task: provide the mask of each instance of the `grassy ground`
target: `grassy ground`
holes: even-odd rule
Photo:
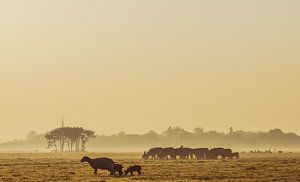
[[[42,182],[49,181],[89,181],[94,182],[103,181],[300,181],[300,154],[241,154],[241,158],[237,160],[206,160],[202,161],[192,160],[162,161],[155,161],[151,160],[145,161],[140,159],[141,153],[52,153],[0,153],[0,181],[6,182],[7,181],[17,182],[22,181],[38,181]],[[79,161],[84,154],[93,157],[99,157],[103,156],[110,157],[121,164],[126,167],[133,164],[139,164],[143,167],[141,176],[136,175],[132,176],[122,176],[110,177],[108,171],[99,171],[97,176],[93,176],[93,171],[87,163],[80,163]]]

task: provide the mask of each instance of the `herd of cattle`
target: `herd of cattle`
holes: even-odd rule
[[[196,160],[205,159],[218,159],[219,156],[223,159],[229,158],[227,159],[239,158],[239,152],[232,152],[232,150],[219,147],[220,148],[214,148],[210,149],[206,148],[187,148],[182,146],[178,148],[169,147],[165,148],[159,147],[151,148],[148,152],[144,152],[142,158],[146,160],[150,158],[155,159],[161,159],[159,160],[167,159],[176,160],[177,158],[182,159],[198,159]],[[123,166],[115,162],[110,158],[104,157],[92,159],[85,155],[81,160],[82,163],[85,162],[89,163],[94,170],[94,174],[96,175],[98,169],[106,170],[110,171],[110,175],[114,175],[117,171],[121,176],[123,173]],[[140,165],[134,165],[130,166],[124,171],[126,176],[129,172],[133,176],[133,172],[137,172],[140,176],[142,168]]]
[[[181,147],[177,148],[169,147],[165,148],[159,147],[152,148],[147,152],[145,151],[142,157],[142,158],[146,160],[149,159],[161,159],[159,160],[169,159],[173,160],[180,159],[198,159],[196,160],[205,159],[217,159],[220,157],[223,159],[228,159],[239,158],[239,154],[238,152],[234,152],[233,153],[231,149],[221,148],[222,147],[209,149],[210,148],[194,148],[194,149],[181,146]]]

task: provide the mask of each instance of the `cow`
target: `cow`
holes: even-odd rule
[[[166,148],[162,148],[159,153],[158,155],[159,159],[169,159],[169,155],[171,160],[173,159],[176,159],[176,149],[175,149],[172,147],[168,147]]]
[[[97,170],[99,169],[106,170],[110,171],[110,174],[113,175],[114,175],[115,171],[114,166],[114,161],[112,159],[104,157],[92,159],[87,156],[85,156],[81,159],[81,163],[86,162],[88,162],[90,165],[94,170],[94,175],[97,175]]]
[[[151,148],[148,152],[144,152],[143,156],[142,157],[142,158],[147,160],[147,158],[148,160],[150,156],[152,159],[158,159],[158,156],[160,152],[162,149],[161,147],[154,147],[156,148]]]
[[[192,149],[190,148],[186,148],[182,146],[176,149],[176,155],[180,156],[179,157],[179,159],[189,159],[190,156],[192,156]]]
[[[123,166],[120,164],[116,164],[115,162],[114,166],[115,172],[118,172],[120,176],[123,174]],[[112,173],[111,174],[112,176]]]
[[[209,150],[208,148],[194,148],[196,149],[192,149],[192,153],[195,158],[196,159],[198,160],[206,158],[207,154],[208,154]]]
[[[220,157],[221,155],[221,154],[224,149],[225,148],[217,147],[219,148],[214,148],[210,149],[206,156],[207,159],[217,159],[219,155]]]
[[[131,173],[131,177],[133,174],[133,172],[136,172],[134,171],[138,172],[138,175],[142,175],[141,174],[142,167],[139,165],[133,165],[135,166],[131,166],[125,170],[125,175],[128,175],[126,174]]]
[[[227,157],[230,158],[232,153],[232,150],[230,149],[223,149],[220,153],[220,154],[222,158],[222,159],[226,159]]]
[[[234,152],[232,153],[231,153],[229,158],[231,159],[234,158],[238,159],[239,157],[239,153],[238,152]]]

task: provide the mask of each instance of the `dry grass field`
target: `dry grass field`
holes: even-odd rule
[[[56,153],[52,152],[46,153],[0,153],[0,182],[6,182],[33,181],[37,182],[60,181],[85,181],[89,182],[108,181],[293,181],[300,181],[300,154],[295,153],[291,154],[241,154],[241,159],[227,160],[206,160],[202,161],[192,160],[162,161],[157,161],[151,160],[145,161],[140,159],[141,153]],[[98,171],[98,176],[93,176],[93,171],[87,163],[80,163],[79,160],[84,155],[95,157],[107,156],[122,164],[126,167],[132,164],[140,164],[143,168],[141,177],[137,175],[131,176],[120,176],[110,177],[108,171]]]

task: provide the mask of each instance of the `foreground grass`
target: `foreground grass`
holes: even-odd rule
[[[52,153],[0,153],[0,181],[33,181],[37,182],[54,181],[91,181],[89,182],[106,181],[300,181],[300,154],[242,154],[240,159],[236,160],[206,160],[202,161],[192,160],[162,161],[155,161],[151,160],[145,161],[140,159],[141,153]],[[93,171],[87,163],[83,164],[79,162],[80,158],[85,155],[96,157],[104,156],[109,157],[120,163],[125,167],[135,164],[140,164],[143,168],[141,176],[120,176],[110,177],[108,171],[99,171],[98,176],[93,176]]]

